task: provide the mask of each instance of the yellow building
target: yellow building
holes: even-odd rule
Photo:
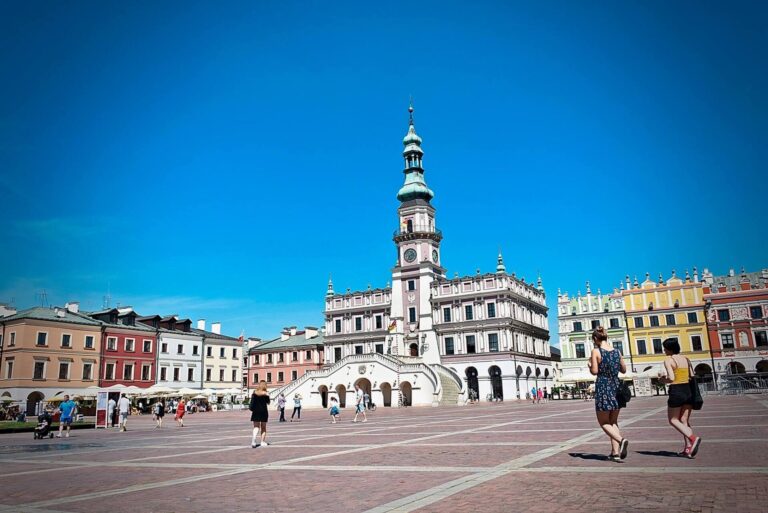
[[[638,373],[646,372],[655,375],[663,366],[664,354],[661,342],[668,338],[676,338],[681,346],[681,353],[692,361],[694,368],[700,363],[710,364],[711,359],[704,307],[703,284],[699,281],[695,267],[693,280],[686,270],[684,279],[677,277],[674,271],[666,282],[660,274],[657,282],[652,281],[647,272],[645,281],[640,285],[635,277],[634,283],[630,284],[628,276],[626,289],[622,291],[631,350],[631,363],[634,371]]]

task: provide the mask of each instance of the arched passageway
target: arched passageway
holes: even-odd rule
[[[410,383],[406,381],[400,383],[400,388],[401,402],[402,406],[412,406],[412,387]]]
[[[479,399],[479,392],[478,373],[476,367],[468,367],[465,371],[468,392],[471,400],[475,400]]]
[[[497,366],[494,365],[489,368],[489,375],[491,383],[492,395],[493,400],[503,400],[503,395],[502,374],[501,369]]]
[[[390,383],[385,382],[380,385],[380,389],[382,394],[383,406],[386,407],[391,407],[391,397],[392,389]]]
[[[339,405],[342,409],[346,407],[346,388],[344,385],[340,384],[335,387],[338,397]]]
[[[41,404],[45,396],[40,392],[35,391],[29,394],[27,400],[26,408],[26,412],[28,416],[36,415],[40,414]]]
[[[320,394],[322,406],[324,408],[328,408],[328,390],[327,386],[323,385],[321,385],[318,389],[319,394]]]

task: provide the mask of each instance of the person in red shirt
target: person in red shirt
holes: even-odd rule
[[[184,427],[183,419],[186,409],[186,401],[182,397],[178,404],[175,419],[180,427]]]

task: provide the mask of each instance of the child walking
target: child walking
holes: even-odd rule
[[[329,412],[332,418],[332,423],[337,423],[340,419],[340,413],[337,399],[333,396],[330,401],[330,405]]]

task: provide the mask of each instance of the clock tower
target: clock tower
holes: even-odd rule
[[[416,134],[413,117],[414,108],[409,106],[409,129],[403,140],[404,174],[404,183],[397,195],[400,205],[398,209],[399,227],[395,232],[393,239],[397,248],[397,263],[393,270],[391,318],[396,322],[396,327],[392,332],[391,353],[401,356],[419,357],[426,363],[439,363],[439,352],[433,324],[430,302],[430,286],[436,276],[444,276],[445,272],[441,265],[440,242],[443,234],[435,227],[435,210],[430,201],[435,195],[428,187],[424,179],[422,139]]]

